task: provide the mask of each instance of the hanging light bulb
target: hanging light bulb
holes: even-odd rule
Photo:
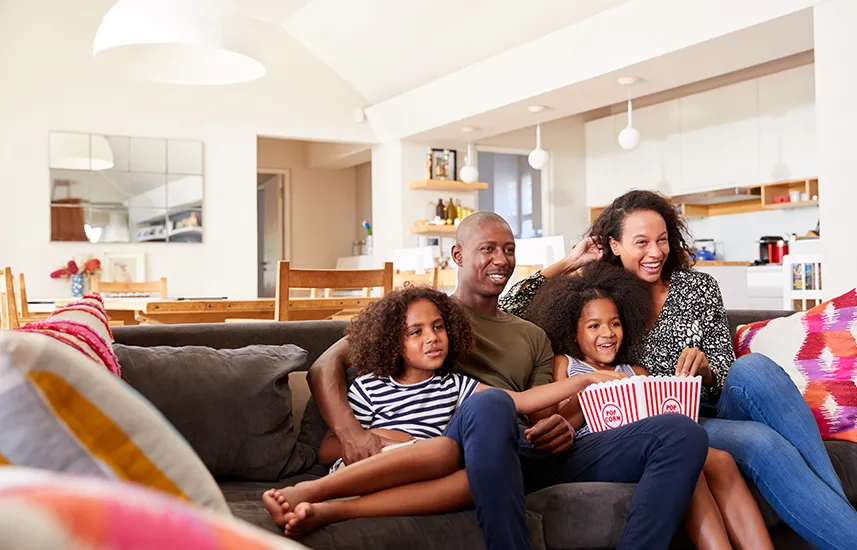
[[[460,181],[467,183],[474,183],[478,181],[479,176],[478,169],[473,164],[473,159],[472,142],[468,146],[466,162],[464,167],[460,171]]]
[[[531,167],[536,170],[541,170],[549,163],[549,154],[541,148],[540,131],[540,124],[537,124],[536,135],[536,148],[529,153],[528,162]]]
[[[632,101],[630,95],[630,90],[628,90],[627,110],[628,114],[627,126],[619,133],[618,142],[621,148],[629,151],[634,149],[639,145],[640,139],[640,133],[632,125]],[[618,83],[623,86],[629,87],[638,83],[642,80],[637,77],[623,77],[618,79]]]

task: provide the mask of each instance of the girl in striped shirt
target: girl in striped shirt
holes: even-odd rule
[[[353,364],[361,365],[361,374],[349,389],[348,396],[352,410],[361,425],[395,444],[384,448],[405,447],[391,452],[385,452],[345,467],[336,467],[330,475],[290,487],[265,491],[263,500],[275,523],[290,536],[297,536],[331,523],[361,517],[431,514],[463,508],[471,502],[469,487],[461,459],[461,450],[455,440],[441,436],[455,409],[471,395],[489,387],[454,371],[454,365],[472,349],[473,341],[468,315],[461,305],[444,293],[422,287],[410,287],[387,295],[355,319],[347,331]],[[554,405],[574,395],[586,385],[580,376],[518,392],[509,391],[518,413],[530,414]],[[342,456],[338,441],[328,433],[319,450],[319,461],[329,464]],[[422,482],[437,481],[430,489]],[[361,498],[345,500],[329,500],[356,496]]]
[[[561,277],[547,281],[528,309],[527,318],[547,331],[554,353],[554,380],[584,379],[589,384],[637,375],[648,376],[649,372],[634,363],[642,348],[652,310],[652,300],[644,284],[635,276],[622,268],[599,262],[584,269],[582,273],[569,277]],[[773,549],[772,543],[760,511],[733,459],[727,452],[711,448],[689,506],[685,525],[687,533],[697,548],[729,549],[733,543],[736,548]],[[584,437],[590,432],[585,423],[579,400],[573,398],[560,403],[560,412],[577,430],[576,438]]]

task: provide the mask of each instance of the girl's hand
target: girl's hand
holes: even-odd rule
[[[711,370],[707,359],[705,355],[700,349],[690,347],[683,350],[678,360],[675,372],[676,376],[693,376],[700,375],[704,381],[711,378]]]

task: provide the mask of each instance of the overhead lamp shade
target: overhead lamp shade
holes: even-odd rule
[[[474,166],[468,164],[463,167],[460,171],[460,181],[467,183],[474,183],[478,181],[479,174],[478,169]]]
[[[541,146],[540,124],[537,124],[536,131],[536,148],[529,153],[528,158],[528,162],[533,169],[537,170],[541,170],[549,163],[549,155]]]
[[[266,73],[266,68],[256,56],[249,19],[236,15],[223,0],[119,0],[104,17],[96,33],[93,51],[94,58],[135,78],[156,82],[184,85],[220,85],[240,83],[258,79]]]
[[[52,133],[50,140],[50,167],[54,169],[81,170],[90,170],[97,171],[111,169],[114,165],[113,152],[106,138],[100,135],[59,133]]]
[[[625,128],[619,133],[618,140],[620,147],[626,150],[632,150],[636,148],[640,141],[640,132],[631,126]]]

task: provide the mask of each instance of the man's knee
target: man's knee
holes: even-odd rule
[[[688,417],[680,414],[663,414],[650,418],[658,425],[664,445],[674,446],[684,455],[691,456],[699,460],[699,465],[703,464],[708,453],[708,434],[702,426]]]
[[[496,388],[490,388],[474,394],[464,401],[460,408],[465,414],[471,417],[477,417],[502,418],[503,416],[514,419],[516,414],[514,402],[509,394]]]

